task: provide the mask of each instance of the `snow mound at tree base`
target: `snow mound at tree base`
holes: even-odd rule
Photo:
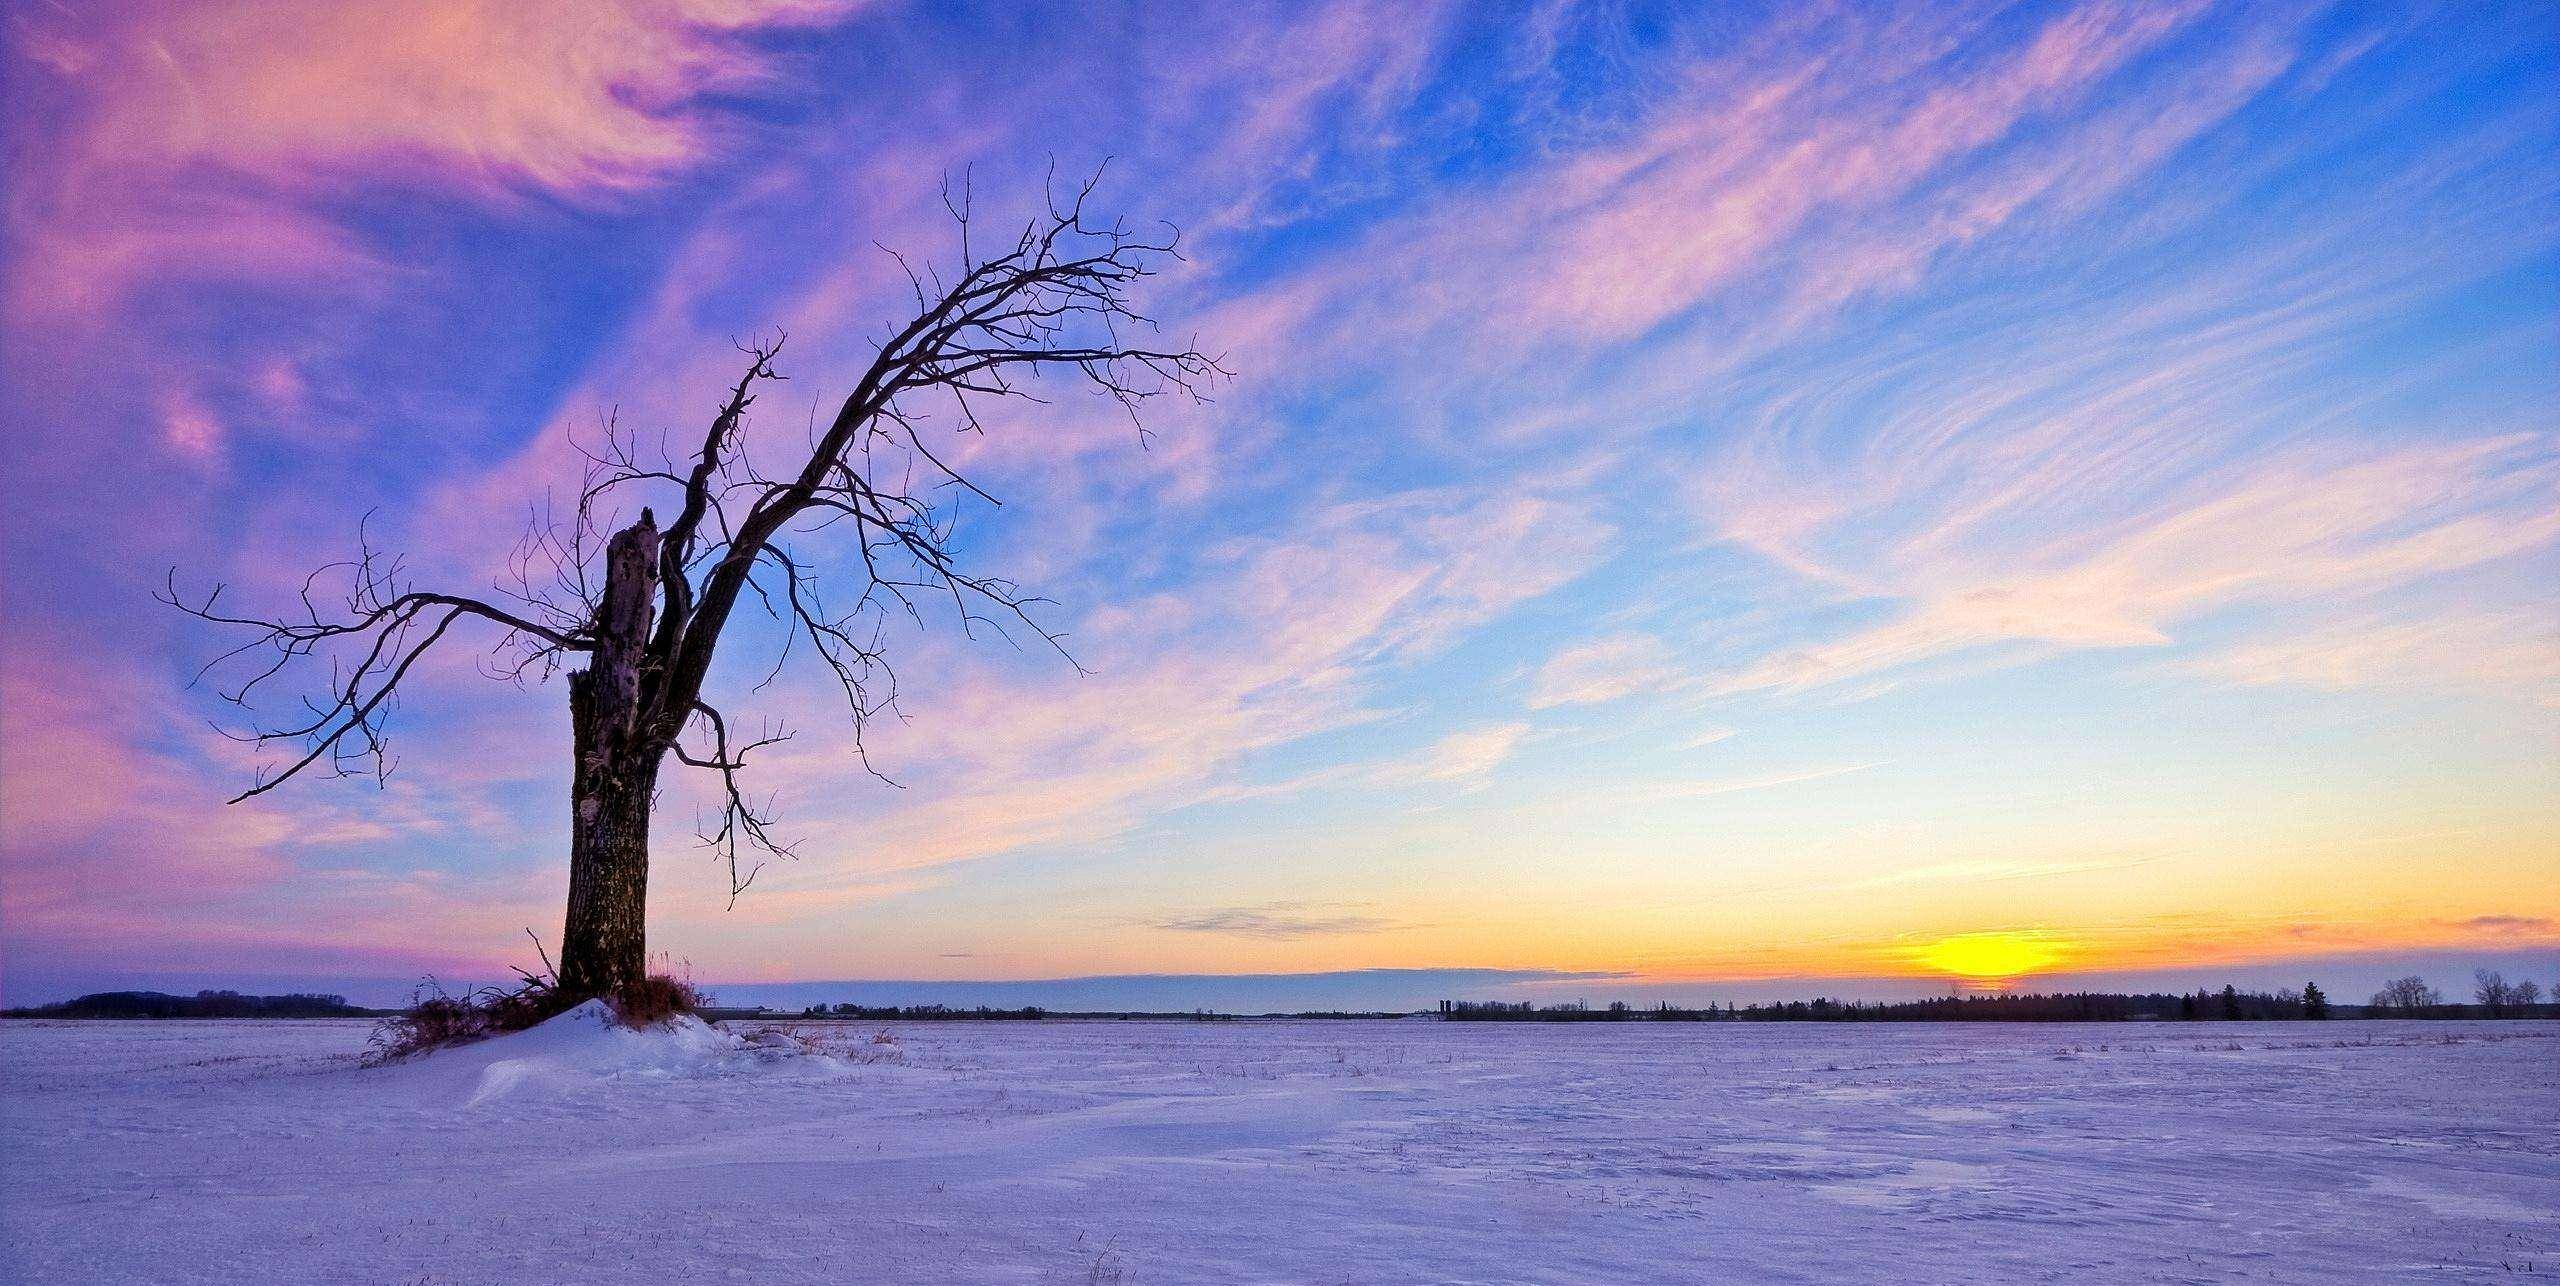
[[[687,1014],[642,1029],[623,1026],[601,1000],[589,1000],[530,1029],[416,1057],[394,1067],[395,1075],[414,1080],[422,1097],[445,1098],[469,1108],[528,1093],[562,1094],[611,1082],[658,1082],[780,1073],[796,1078],[844,1071],[843,1062],[776,1033],[759,1033],[753,1040],[715,1027]]]

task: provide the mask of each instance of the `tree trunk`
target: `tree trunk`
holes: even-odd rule
[[[562,992],[579,997],[611,994],[646,975],[645,903],[649,858],[648,829],[658,766],[663,752],[640,726],[641,669],[650,632],[660,535],[646,509],[637,524],[615,535],[607,546],[604,590],[594,624],[596,643],[590,668],[569,675],[574,750],[571,870],[558,980]]]
[[[646,975],[645,901],[649,862],[648,828],[654,781],[613,780],[600,784],[582,783],[575,796],[570,883],[558,982],[565,993],[580,997],[613,994]]]

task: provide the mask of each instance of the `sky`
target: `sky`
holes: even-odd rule
[[[319,0],[17,4],[7,7],[0,390],[9,478],[0,649],[0,990],[30,1000],[106,985],[499,978],[556,942],[566,878],[566,683],[495,681],[458,649],[404,694],[389,778],[306,782],[228,807],[262,762],[195,668],[235,640],[153,601],[165,581],[276,606],[366,530],[422,583],[485,592],[532,512],[573,495],[598,426],[699,435],[755,338],[791,336],[752,432],[790,442],[912,306],[892,251],[946,266],[958,252],[944,192],[965,187],[986,227],[1029,216],[1051,185],[1100,172],[1099,208],[1180,231],[1184,260],[1146,286],[1146,311],[1233,371],[1203,403],[1150,406],[1143,438],[1114,405],[1062,387],[947,448],[1001,506],[962,510],[963,555],[1040,593],[1075,662],[926,617],[893,629],[902,717],[868,727],[866,774],[825,676],[793,660],[759,690],[779,635],[749,621],[712,682],[727,704],[800,730],[755,770],[800,849],[737,899],[692,830],[708,785],[671,768],[654,851],[651,948],[717,985],[1414,971],[1414,994],[1700,998],[1944,988],[1947,939],[1997,934],[2022,986],[2323,982],[2348,998],[2409,970],[2458,992],[2475,965],[2560,981],[2560,27],[2542,4],[1370,4],[1039,6],[792,0],[440,0],[401,23]]]

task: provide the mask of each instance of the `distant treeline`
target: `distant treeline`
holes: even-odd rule
[[[203,990],[190,997],[146,991],[96,993],[50,1005],[6,1010],[7,1017],[83,1019],[255,1018],[288,1019],[378,1017],[386,1012],[351,1006],[341,994],[246,995],[232,991]]]
[[[832,1019],[917,1021],[958,1020],[1161,1021],[1226,1022],[1257,1019],[1344,1020],[1410,1019],[1417,1016],[1413,1011],[1275,1011],[1249,1014],[1220,1012],[1203,1009],[1188,1011],[1058,1011],[1030,1005],[1019,1009],[962,1008],[933,1005],[911,1006],[868,1006],[840,1003],[807,1006],[799,1015],[805,1019]],[[785,1016],[774,1011],[717,1011],[722,1016],[774,1018]]]
[[[1882,1021],[2072,1022],[2224,1017],[2218,997],[2080,992],[1938,997],[1904,1003],[1825,999],[1688,1008],[1664,1004],[1639,1008],[1619,1001],[1602,1008],[1574,1002],[1540,1007],[1527,1002],[1445,1002],[1441,1015],[1449,1021],[1568,1022],[1657,1021],[1689,1022]],[[2268,995],[2240,995],[2241,1018],[2308,1017],[2298,996],[2289,1006]]]
[[[848,1003],[810,1005],[803,1012],[802,1017],[911,1021],[932,1021],[1039,1020],[1050,1016],[1049,1012],[1038,1006],[1028,1006],[1017,1009],[997,1009],[984,1006],[962,1009],[937,1004],[910,1006],[865,1006]]]
[[[1950,996],[1903,1002],[1870,1002],[1823,999],[1686,1008],[1665,1004],[1639,1008],[1620,1001],[1596,1008],[1578,1001],[1540,1007],[1529,1002],[1442,1001],[1439,1014],[1448,1021],[1504,1022],[1723,1021],[1929,1021],[2020,1022],[2319,1020],[2337,1018],[2560,1018],[2560,1005],[2544,1005],[2529,984],[2505,984],[2493,974],[2482,974],[2480,1004],[2449,1004],[2414,979],[2398,980],[2366,1006],[2338,1006],[2314,983],[2300,991],[2244,992],[2232,986],[2188,994],[2079,992]]]

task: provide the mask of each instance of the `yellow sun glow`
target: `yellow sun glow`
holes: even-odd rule
[[[1998,932],[1960,935],[1939,940],[1918,950],[1916,959],[1932,968],[1969,979],[1990,980],[2011,978],[2045,969],[2062,959],[2068,946],[2043,934]]]

